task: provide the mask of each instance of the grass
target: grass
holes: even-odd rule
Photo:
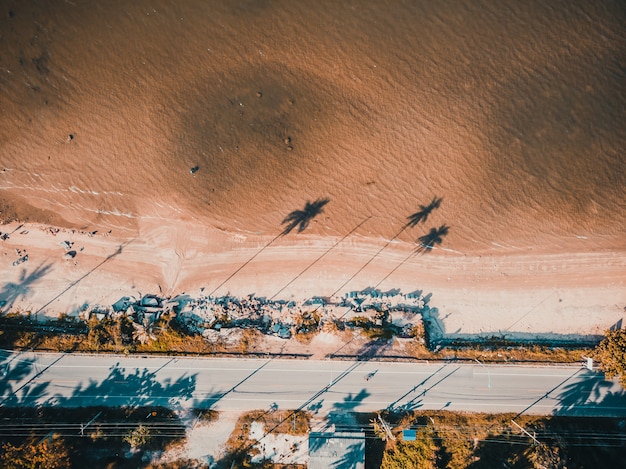
[[[381,413],[392,426],[396,440],[387,441],[384,449],[378,447],[377,452],[366,455],[366,459],[383,462],[380,466],[367,466],[385,469],[404,467],[427,467],[451,469],[485,469],[498,467],[521,468],[548,468],[620,467],[626,433],[619,419],[548,416],[538,416],[507,414],[461,413],[445,411],[415,411],[404,414]],[[402,441],[402,429],[415,429],[417,436],[416,441]],[[540,445],[535,445],[532,440],[510,422],[515,417],[515,422],[537,437]],[[416,460],[421,461],[419,466],[414,465]]]
[[[113,469],[137,468],[147,466],[142,460],[144,455],[156,451],[162,451],[183,441],[186,435],[185,426],[172,410],[160,407],[111,408],[107,407],[65,408],[49,407],[31,408],[27,407],[13,408],[0,408],[0,419],[5,422],[11,422],[11,427],[0,428],[0,443],[22,448],[26,451],[47,438],[54,438],[55,442],[67,451],[72,467],[105,467]],[[33,467],[53,467],[51,461],[41,462]],[[130,441],[139,444],[133,453],[129,453]],[[81,425],[91,421],[90,425],[81,432]],[[141,433],[142,438],[132,438]]]
[[[402,413],[383,411],[380,415],[390,424],[396,440],[384,441],[379,437],[383,434],[372,429],[371,421],[376,421],[374,414],[356,414],[357,421],[366,433],[366,468],[394,469],[399,468],[488,469],[497,467],[520,468],[552,468],[621,467],[626,434],[622,419],[545,416],[451,412],[447,411],[417,411]],[[208,467],[199,461],[183,459],[165,464],[152,464],[143,460],[154,451],[166,450],[184,444],[185,426],[173,411],[160,407],[114,408],[103,407],[69,408],[44,407],[38,408],[0,408],[0,421],[11,422],[11,428],[0,426],[0,445],[10,444],[27,451],[47,439],[55,444],[54,449],[68,455],[73,467],[105,467],[113,469],[140,468],[167,469]],[[306,436],[310,426],[309,413],[286,410],[256,410],[240,416],[226,446],[228,455],[218,463],[220,468],[265,467],[279,469],[287,467],[268,463],[250,464],[250,458],[255,452],[254,441],[248,437],[252,422],[262,422],[266,432]],[[214,421],[217,412],[197,409],[192,412],[200,421]],[[135,452],[129,453],[132,432],[148,436],[136,440],[139,445]],[[402,441],[403,429],[415,429],[416,441]],[[539,440],[538,445],[511,423],[512,419]],[[95,418],[93,422],[80,434],[80,425]]]
[[[525,362],[548,363],[579,363],[583,356],[590,356],[594,350],[590,348],[571,348],[541,346],[537,345],[496,347],[476,345],[459,348],[443,348],[437,351],[431,351],[417,340],[410,347],[411,353],[414,358],[428,360],[478,360],[484,363],[521,363]]]
[[[130,319],[124,317],[100,320],[93,317],[87,322],[75,321],[65,317],[42,324],[33,322],[26,314],[12,313],[0,317],[0,348],[24,350],[32,348],[38,350],[69,352],[76,351],[102,353],[181,354],[196,354],[203,355],[220,354],[241,355],[273,352],[263,348],[263,335],[258,329],[251,327],[240,329],[241,334],[238,340],[228,344],[221,336],[214,340],[207,340],[199,334],[193,334],[183,330],[167,318],[157,321],[152,328],[154,339],[143,344],[133,338],[133,326]],[[534,362],[553,363],[577,363],[584,356],[590,356],[594,351],[589,348],[571,348],[534,345],[480,344],[449,347],[433,350],[429,349],[423,325],[420,320],[410,333],[413,339],[402,359],[435,360],[478,360],[484,363]],[[386,321],[383,314],[375,322],[364,316],[354,318],[348,323],[327,322],[320,326],[320,317],[306,313],[299,318],[294,339],[304,345],[308,345],[320,330],[338,333],[343,330],[358,329],[371,342],[392,339],[398,335],[399,329]]]

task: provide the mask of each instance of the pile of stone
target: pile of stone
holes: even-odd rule
[[[224,328],[255,328],[266,334],[286,339],[296,332],[298,318],[315,313],[320,319],[320,327],[327,322],[342,322],[347,325],[352,318],[359,316],[374,319],[383,311],[392,324],[401,329],[409,329],[414,325],[416,315],[427,311],[430,295],[424,296],[420,290],[404,295],[398,290],[382,292],[373,288],[360,291],[352,291],[341,297],[314,297],[305,301],[270,300],[266,298],[251,295],[241,298],[228,295],[215,297],[203,295],[195,297],[186,294],[163,298],[156,295],[144,295],[139,298],[128,296],[122,297],[109,308],[97,310],[99,315],[117,317],[124,314],[138,324],[145,326],[157,321],[165,312],[189,333],[202,334],[208,330],[219,331]]]

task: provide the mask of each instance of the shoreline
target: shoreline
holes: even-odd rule
[[[12,234],[1,242],[0,270],[5,273],[6,283],[0,286],[0,310],[5,314],[8,310],[37,311],[38,317],[56,317],[61,313],[74,315],[87,307],[110,306],[122,297],[152,294],[165,297],[186,294],[196,298],[209,293],[243,298],[251,294],[261,297],[300,301],[318,297],[342,296],[349,292],[373,289],[383,292],[422,290],[429,297],[433,311],[429,316],[443,332],[442,339],[481,340],[486,337],[524,338],[528,340],[574,339],[602,335],[605,330],[620,324],[625,314],[626,296],[623,285],[626,274],[626,253],[613,251],[586,253],[510,253],[503,255],[460,255],[437,251],[415,256],[409,243],[384,241],[355,237],[339,240],[325,237],[302,235],[297,240],[282,238],[270,245],[261,237],[241,240],[242,235],[182,223],[176,226],[154,226],[146,228],[134,239],[115,238],[115,233],[54,229],[41,224],[4,224],[0,231]],[[27,253],[28,261],[12,265]]]

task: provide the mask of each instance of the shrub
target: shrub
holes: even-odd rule
[[[384,453],[381,466],[381,469],[434,469],[436,460],[436,446],[433,440],[432,432],[425,432],[417,440],[409,442],[403,441],[398,442],[395,446]]]

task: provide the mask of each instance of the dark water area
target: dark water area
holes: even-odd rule
[[[449,224],[448,247],[463,251],[543,243],[555,249],[568,248],[570,239],[590,239],[585,248],[626,248],[626,27],[626,11],[623,1],[553,1],[402,2],[206,1],[4,1],[0,8],[0,217],[76,226],[98,226],[139,230],[144,219],[157,219],[169,224],[185,218],[229,231],[276,234],[285,215],[320,196],[331,200],[308,232],[342,236],[367,216],[373,216],[359,233],[371,237],[391,237],[404,225],[407,216],[436,196],[444,199],[424,228]]]

